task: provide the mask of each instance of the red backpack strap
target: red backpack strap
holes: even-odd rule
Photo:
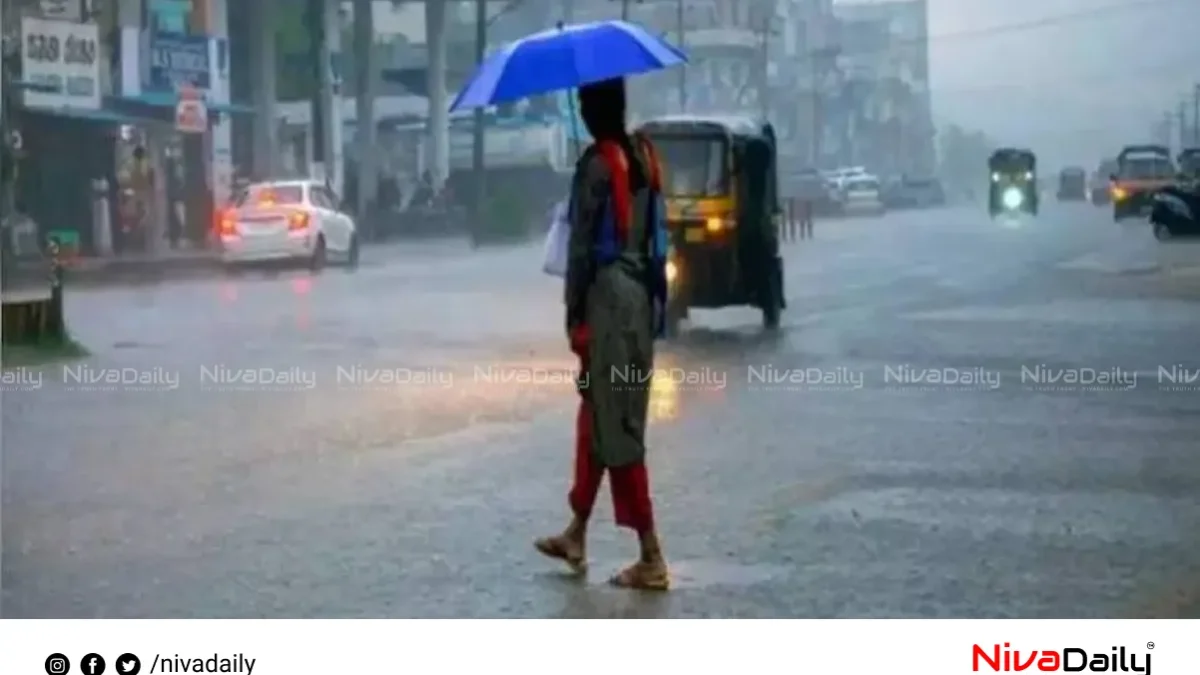
[[[611,196],[615,212],[614,217],[615,222],[620,231],[620,235],[624,238],[632,223],[633,207],[628,168],[628,161],[619,143],[606,140],[597,142],[597,148],[609,171],[611,183]]]
[[[647,136],[639,132],[634,135],[645,157],[648,167],[650,185],[652,190],[661,193],[662,187],[662,168],[653,144]]]

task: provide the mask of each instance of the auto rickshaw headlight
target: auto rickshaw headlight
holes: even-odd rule
[[[1034,179],[1033,178],[1033,172],[1029,171],[1026,171],[1024,175],[1025,180],[1029,181]]]
[[[1001,178],[1001,174],[997,172],[993,172],[991,175],[991,180],[994,182],[999,182]]]
[[[708,232],[713,233],[719,232],[723,229],[725,225],[722,219],[715,217],[709,217],[706,222],[706,228]]]
[[[1128,196],[1128,191],[1123,188],[1115,185],[1112,189],[1112,198],[1118,201],[1126,199]]]
[[[673,284],[678,276],[678,267],[674,260],[668,260],[666,264],[666,277],[669,284]]]
[[[1010,187],[1003,194],[1003,204],[1006,209],[1015,210],[1021,207],[1025,197],[1019,189]]]

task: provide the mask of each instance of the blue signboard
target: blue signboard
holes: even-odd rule
[[[211,67],[209,55],[209,40],[207,36],[156,33],[151,35],[150,54],[150,63],[146,85],[147,89],[153,91],[173,91],[183,84],[188,84],[199,90],[211,90]]]

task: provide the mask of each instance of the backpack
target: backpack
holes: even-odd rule
[[[652,143],[642,134],[634,134],[633,139],[644,155],[648,163],[650,199],[648,205],[645,251],[649,262],[647,285],[650,292],[654,315],[654,329],[656,337],[663,337],[666,325],[666,306],[668,299],[667,261],[669,250],[669,234],[666,221],[667,207],[662,195],[661,167]],[[633,197],[629,182],[628,162],[622,147],[613,141],[601,141],[596,145],[601,157],[609,169],[612,185],[609,200],[603,207],[595,248],[597,265],[610,265],[618,259],[626,241],[633,217]]]

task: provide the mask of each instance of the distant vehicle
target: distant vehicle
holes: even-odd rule
[[[891,182],[884,190],[883,199],[884,205],[888,208],[930,208],[944,205],[946,201],[945,193],[941,182],[935,178],[919,178],[904,176]]]
[[[1118,222],[1131,217],[1148,217],[1153,207],[1153,197],[1160,190],[1173,184],[1176,179],[1176,171],[1167,147],[1159,145],[1134,145],[1125,147],[1117,157],[1117,171],[1111,176],[1112,186],[1113,220]]]
[[[1115,158],[1102,161],[1096,171],[1092,176],[1090,187],[1090,199],[1093,205],[1100,206],[1105,206],[1111,203],[1112,183],[1112,175],[1118,171],[1118,164]]]
[[[320,182],[309,180],[288,180],[252,184],[235,197],[233,204],[219,215],[217,226],[222,261],[227,264],[288,260],[302,261],[315,270],[324,267],[328,257],[336,257],[350,266],[356,266],[359,258],[359,243],[355,221],[341,210],[339,200],[330,189]]]
[[[861,177],[869,175],[865,168],[861,166],[843,167],[830,172],[828,176],[834,184],[840,190],[844,190],[848,181],[853,178]]]
[[[815,215],[829,215],[840,211],[841,207],[840,193],[831,180],[815,169],[803,169],[793,173],[784,179],[786,196],[793,199],[811,200]]]
[[[989,212],[992,217],[1002,214],[1028,213],[1036,216],[1039,208],[1039,193],[1036,163],[1036,156],[1030,150],[1018,148],[999,148],[989,157],[988,168],[990,173],[989,204]]]
[[[1067,167],[1060,172],[1057,193],[1057,201],[1088,201],[1087,173],[1082,167]]]
[[[880,183],[878,179],[866,174],[846,178],[843,189],[844,201],[843,207],[846,215],[881,215],[886,211],[881,196]]]

